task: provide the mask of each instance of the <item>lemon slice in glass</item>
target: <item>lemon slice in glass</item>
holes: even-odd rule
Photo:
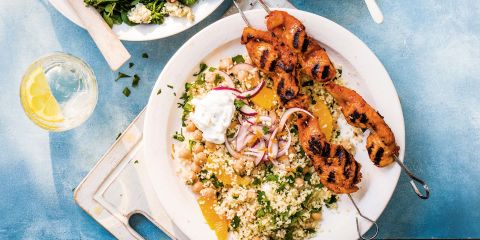
[[[34,69],[26,79],[24,96],[26,99],[27,107],[31,113],[35,114],[39,118],[45,121],[50,122],[60,122],[64,121],[64,117],[61,110],[60,106],[55,98],[52,93],[46,77],[41,66]]]

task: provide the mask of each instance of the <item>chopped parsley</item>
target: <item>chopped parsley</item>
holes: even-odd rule
[[[129,97],[131,93],[130,89],[127,87],[126,86],[122,92],[126,97]]]
[[[211,72],[213,72],[217,69],[214,67],[209,67],[208,71]]]
[[[252,183],[254,185],[260,185],[261,183],[260,179],[255,177]]]
[[[140,161],[136,160],[135,159],[134,164],[138,164],[139,162]]]
[[[205,63],[200,63],[199,66],[199,70],[198,72],[193,74],[193,76],[197,76],[204,72],[208,67]]]
[[[293,185],[295,181],[295,179],[293,175],[288,175],[290,176],[287,176],[285,181],[290,185]]]
[[[265,216],[265,211],[262,209],[260,209],[256,211],[255,215],[257,218],[261,218],[261,217]]]
[[[233,230],[235,230],[239,227],[240,223],[240,218],[236,215],[235,215],[230,224],[230,226],[231,226]]]
[[[185,140],[185,136],[184,136],[182,131],[179,132],[181,133],[178,133],[177,130],[173,136],[174,139],[179,141],[182,142]]]
[[[122,134],[123,133],[119,133],[116,138],[116,140],[118,140]]]
[[[327,199],[325,199],[325,203],[327,207],[330,207],[330,205],[336,203],[337,201],[338,200],[336,195],[331,195],[331,197]]]
[[[242,55],[237,55],[233,57],[232,56],[232,61],[236,64],[241,63],[245,63],[245,60]]]
[[[274,174],[270,174],[265,177],[266,181],[276,181],[274,182],[278,181],[278,176]]]
[[[308,172],[304,175],[304,180],[308,182],[310,182],[311,176],[312,178],[312,173]]]
[[[135,64],[132,62],[129,63],[129,68],[132,68]]]
[[[290,130],[291,133],[295,135],[298,135],[298,127],[295,125],[294,124]]]
[[[143,53],[142,56],[142,58],[147,58],[145,59],[149,58],[149,55],[147,53]]]
[[[214,84],[217,85],[224,80],[224,77],[223,77],[218,74],[215,75]]]
[[[197,85],[201,85],[205,84],[205,73],[199,73],[201,74],[197,75],[197,77],[195,81],[196,86]]]
[[[171,85],[167,85],[167,87],[173,89],[173,86]]]
[[[140,80],[140,78],[136,73],[133,77],[132,83],[132,87],[136,88],[137,87]]]
[[[234,102],[235,107],[238,111],[239,110],[245,105],[247,104],[244,102],[245,101],[235,99]]]
[[[263,125],[262,130],[264,134],[268,134],[269,132],[269,127],[268,126],[264,126]]]
[[[309,80],[307,81],[306,81],[302,83],[302,87],[313,86],[314,84],[313,80]]]
[[[161,94],[162,91],[160,87],[157,92],[157,95]]]
[[[115,77],[115,81],[117,81],[122,78],[126,78],[131,77],[131,76],[121,72],[118,72],[118,74],[116,78]]]
[[[214,173],[211,177],[212,183],[216,188],[219,188],[224,186],[224,184],[220,181],[219,181],[215,175]]]
[[[191,152],[193,148],[193,147],[196,143],[196,141],[190,139],[189,142],[189,148]]]

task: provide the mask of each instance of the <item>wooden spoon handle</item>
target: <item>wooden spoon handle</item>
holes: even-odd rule
[[[99,13],[92,7],[87,7],[83,0],[67,0],[78,16],[104,57],[111,69],[114,71],[118,70],[131,56],[127,50]]]

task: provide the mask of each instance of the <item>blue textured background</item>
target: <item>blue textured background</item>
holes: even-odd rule
[[[72,189],[76,186],[129,123],[146,104],[150,90],[165,63],[182,43],[198,31],[219,18],[228,7],[225,3],[209,18],[190,30],[162,40],[124,44],[133,55],[134,71],[141,76],[140,86],[127,98],[122,95],[122,88],[129,84],[125,81],[113,82],[116,73],[111,72],[87,33],[66,19],[52,8],[46,0],[39,1],[27,0],[16,1],[0,0],[0,212],[2,216],[0,223],[0,239],[109,239],[113,237],[73,203]],[[480,237],[480,167],[479,160],[480,136],[480,2],[476,0],[426,0],[378,1],[386,20],[382,25],[374,24],[361,0],[329,0],[307,1],[293,0],[294,5],[301,9],[313,12],[326,17],[349,29],[367,44],[377,55],[391,75],[401,100],[406,124],[406,163],[429,183],[433,196],[427,201],[420,200],[412,193],[406,176],[402,175],[392,199],[379,221],[382,238]],[[53,51],[61,51],[71,53],[83,59],[92,66],[99,83],[99,102],[91,118],[79,128],[63,133],[48,133],[37,127],[26,118],[21,108],[18,94],[20,79],[28,64],[40,56]],[[167,238],[139,220],[134,220],[132,225],[138,225],[143,232],[161,239]],[[150,59],[140,58],[143,52],[149,52]]]

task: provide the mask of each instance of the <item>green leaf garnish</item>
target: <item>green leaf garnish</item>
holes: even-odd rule
[[[140,78],[136,73],[133,77],[132,83],[132,87],[137,87],[140,80]]]
[[[237,55],[233,57],[232,56],[232,61],[236,64],[241,63],[245,63],[245,60],[242,55]]]
[[[118,74],[115,80],[116,81],[117,81],[122,78],[124,78],[131,77],[131,76],[121,72],[118,72]]]
[[[142,58],[147,58],[145,59],[149,58],[149,55],[147,53],[143,53],[142,56]]]
[[[127,87],[126,86],[122,92],[126,97],[129,97],[131,93],[130,89]]]
[[[206,70],[208,67],[205,63],[200,63],[199,66],[199,70],[198,72],[193,74],[193,76],[197,76]]]
[[[173,136],[174,139],[179,141],[182,142],[186,139],[185,138],[182,131],[179,132],[181,133],[175,132],[175,134]]]

